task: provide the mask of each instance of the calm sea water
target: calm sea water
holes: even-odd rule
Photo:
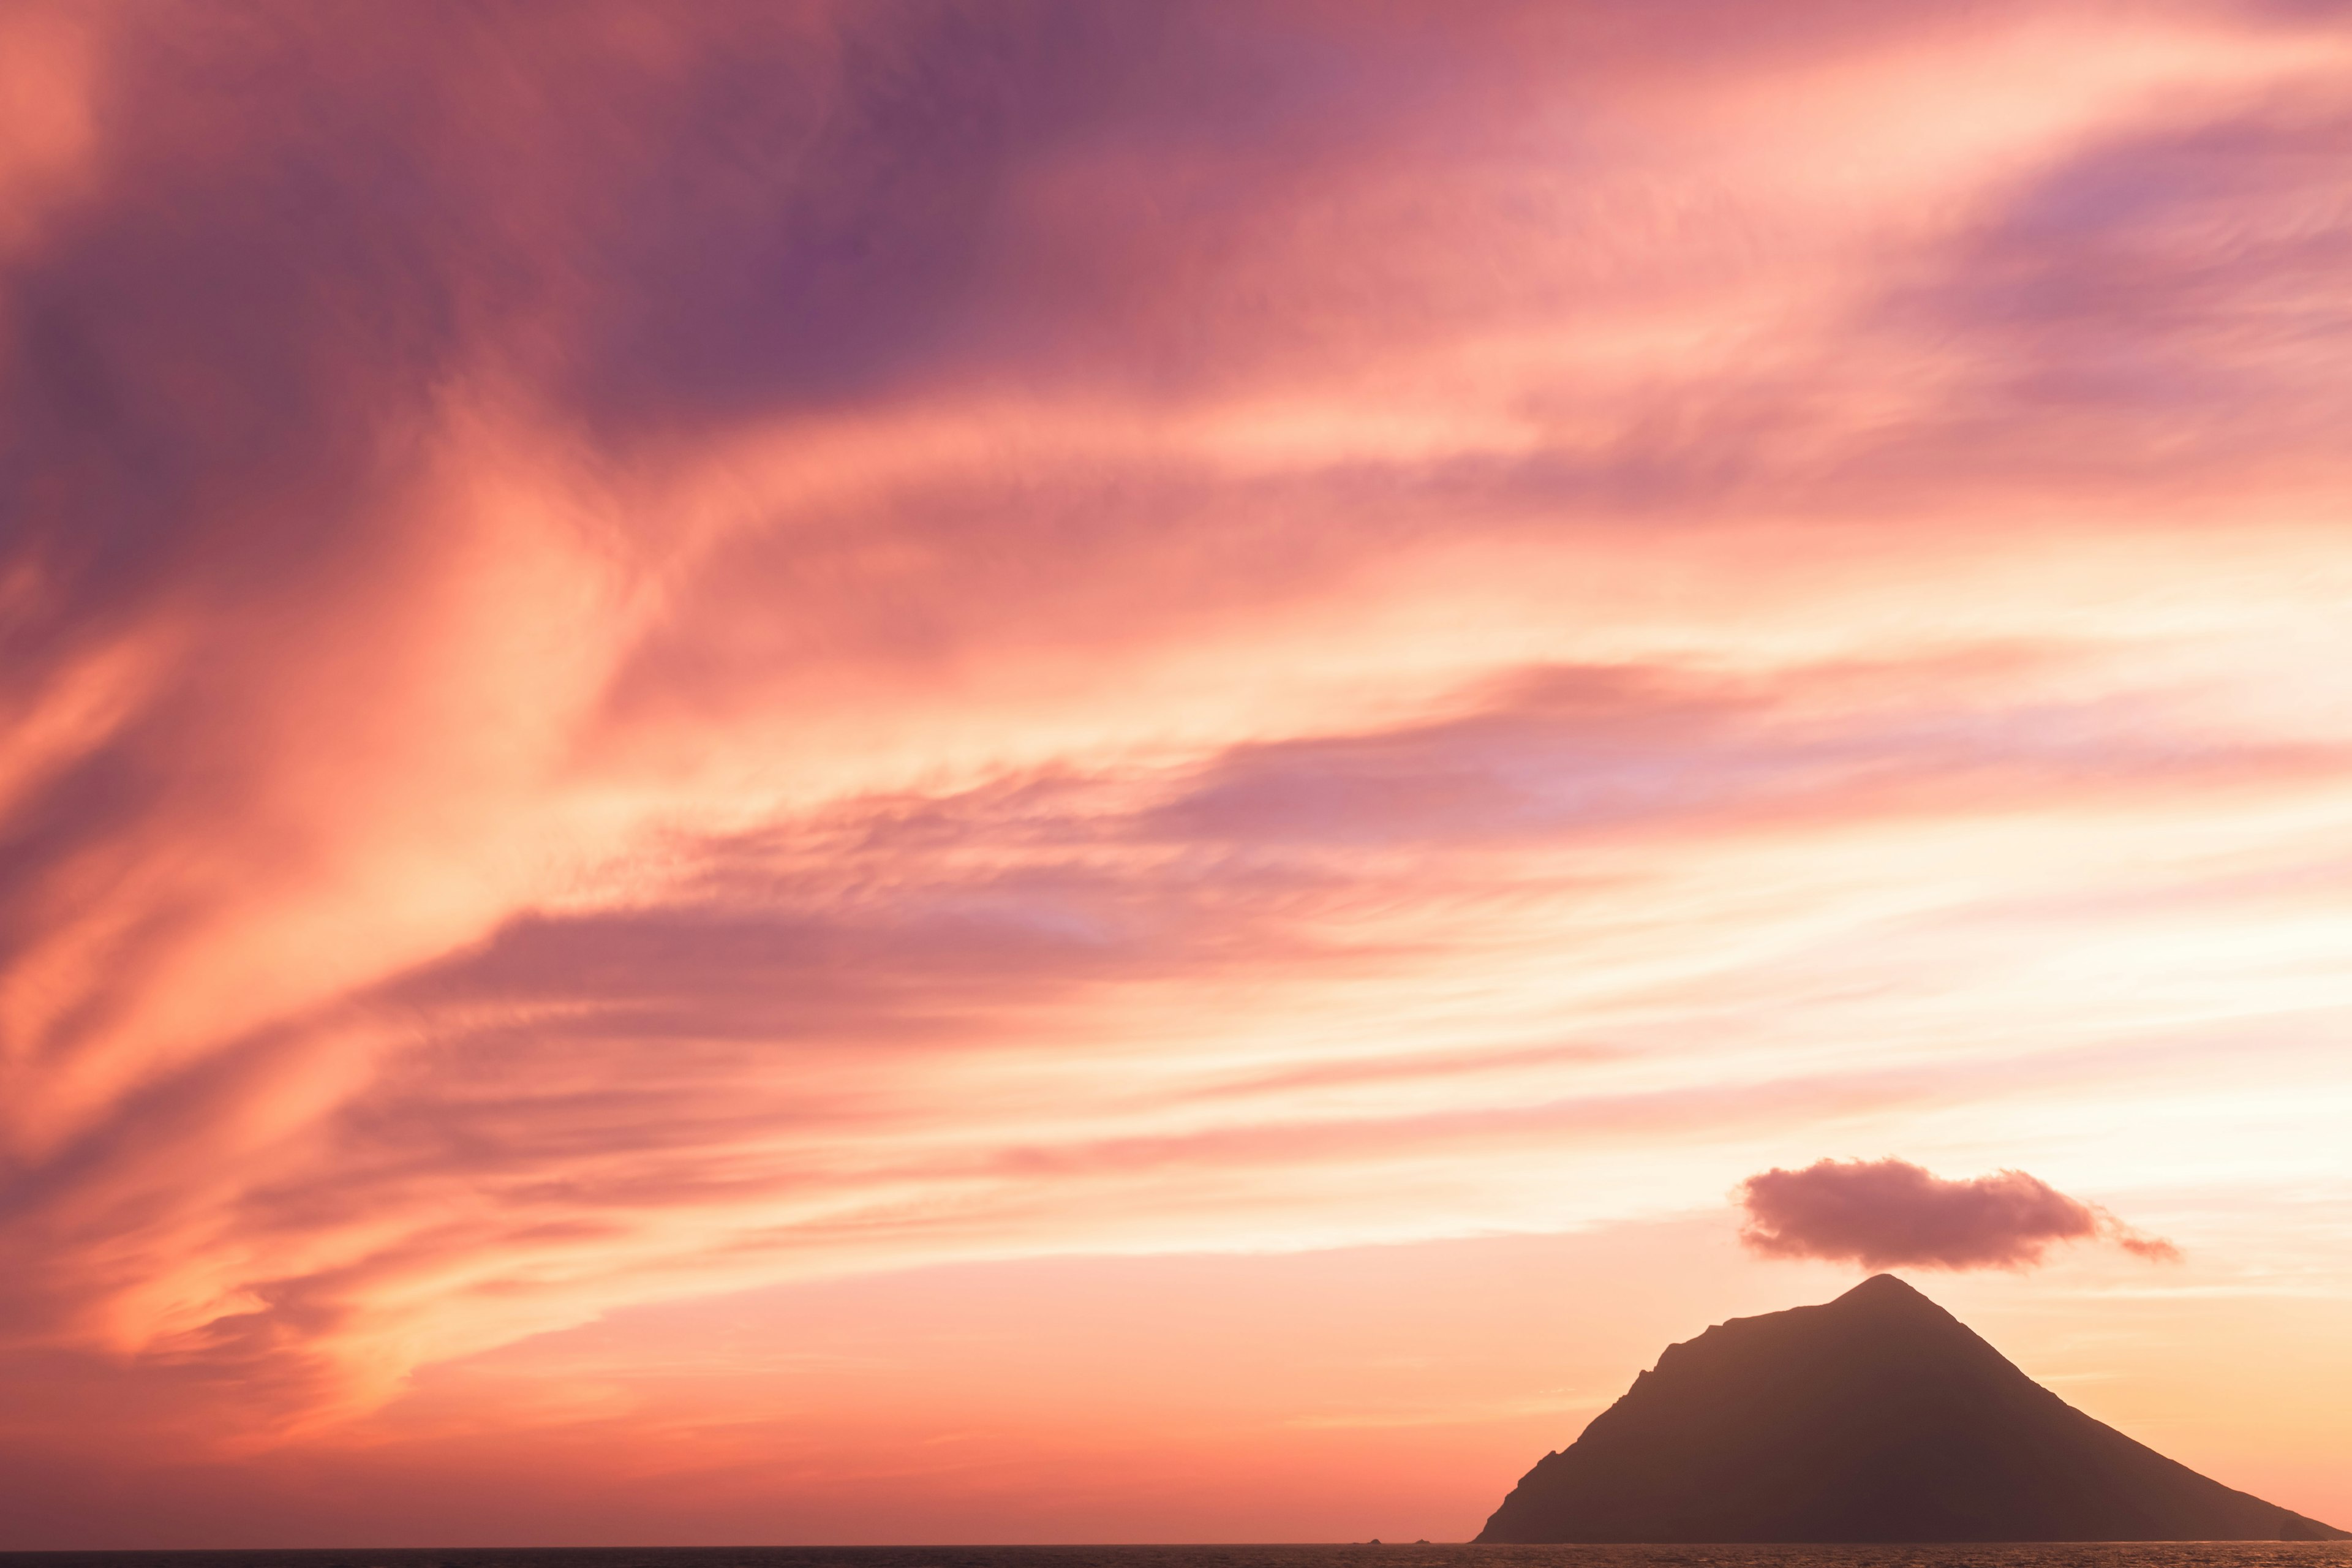
[[[0,1568],[2352,1568],[2352,1542],[2295,1542],[1813,1546],[1479,1546],[1461,1544],[1157,1546],[322,1550],[261,1552],[0,1552]]]

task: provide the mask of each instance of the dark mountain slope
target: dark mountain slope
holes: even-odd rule
[[[2209,1479],[2077,1411],[2039,1385],[1948,1313],[1893,1276],[1878,1275],[1830,1303],[1728,1321],[1673,1347],[1568,1449],[1544,1458],[1507,1498],[1478,1538],[1481,1542],[1849,1542],[2352,1539],[2342,1531]]]

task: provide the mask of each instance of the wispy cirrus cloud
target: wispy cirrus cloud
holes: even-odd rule
[[[1940,1115],[2105,1129],[2114,1192],[2170,1180],[2128,1130],[2328,1070],[2323,1022],[2342,1009],[2347,558],[2341,544],[2343,29],[2324,13],[2267,7],[1690,5],[1339,15],[1326,7],[572,6],[14,8],[0,27],[0,1331],[29,1446],[86,1410],[91,1444],[300,1445],[435,1363],[677,1295],[859,1269],[1077,1249],[1284,1248],[1584,1225],[1698,1207],[1796,1138],[1906,1147]],[[2236,1115],[2325,1116],[2313,1092]]]

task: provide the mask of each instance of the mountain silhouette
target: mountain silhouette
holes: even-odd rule
[[[1950,1314],[1897,1279],[1880,1274],[1829,1303],[1727,1321],[1674,1346],[1566,1450],[1546,1456],[1507,1496],[1476,1540],[1483,1542],[1769,1542],[2352,1539],[2352,1535],[2210,1479],[2105,1426],[2042,1388]]]

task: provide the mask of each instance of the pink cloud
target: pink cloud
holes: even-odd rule
[[[1744,1181],[1738,1192],[1748,1216],[1740,1239],[1763,1257],[1851,1261],[1870,1268],[1906,1266],[1959,1270],[1986,1268],[2021,1269],[2040,1265],[2051,1247],[2101,1238],[2149,1260],[2178,1261],[2179,1251],[2171,1242],[2140,1234],[2098,1206],[2068,1196],[2024,1172],[2007,1170],[1969,1180],[1945,1180],[1910,1163],[1890,1158],[1874,1162],[1822,1160],[1801,1170],[1772,1169]]]
[[[98,1453],[144,1431],[192,1454],[320,1430],[439,1363],[646,1302],[830,1271],[1031,1252],[1309,1246],[1580,1225],[1713,1200],[1691,1180],[1863,1121],[1895,1148],[1927,1104],[2000,1121],[2029,1087],[2098,1118],[2138,1093],[2307,1079],[2344,991],[2334,833],[2352,764],[2344,616],[2346,55],[2295,7],[1690,4],[1638,8],[646,6],[43,10],[1,18],[0,131],[0,1353],[42,1368],[28,1444],[78,1410]],[[2085,1238],[2168,1250],[2026,1177],[1936,1185],[2021,1215],[1995,1260]]]

